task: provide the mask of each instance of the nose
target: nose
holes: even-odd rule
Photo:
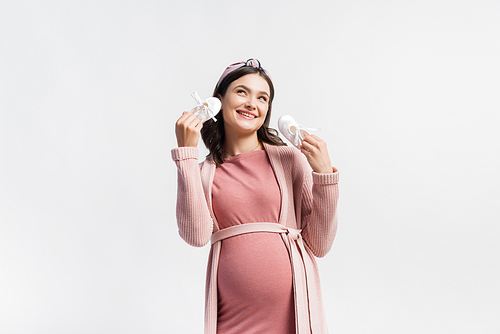
[[[246,102],[245,107],[250,110],[255,110],[256,108],[256,102],[254,97],[250,96],[249,96]]]

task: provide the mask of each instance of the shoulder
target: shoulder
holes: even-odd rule
[[[278,146],[265,144],[265,148],[268,154],[271,159],[279,159],[284,169],[290,171],[295,170],[295,171],[299,170],[302,172],[309,169],[308,166],[307,160],[303,154],[296,148],[291,146]]]
[[[204,161],[199,162],[200,171],[202,172],[205,171],[209,173],[215,171],[215,167],[216,167],[215,163],[211,155],[207,155]]]
[[[300,153],[295,147],[287,146],[280,146],[268,144],[264,144],[265,148],[268,153],[277,157],[294,158]]]

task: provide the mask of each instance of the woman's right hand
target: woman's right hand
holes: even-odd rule
[[[184,111],[180,118],[177,121],[175,130],[177,139],[178,147],[197,147],[198,145],[200,134],[201,129],[203,126],[201,122],[194,114],[190,112]]]

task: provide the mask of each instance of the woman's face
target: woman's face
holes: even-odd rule
[[[261,127],[265,120],[269,106],[270,94],[270,89],[266,80],[257,73],[244,75],[230,84],[224,97],[221,97],[223,115],[226,134],[230,131],[236,134],[246,135],[254,133]]]

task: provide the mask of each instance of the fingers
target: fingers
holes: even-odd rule
[[[203,126],[200,120],[193,114],[189,112],[184,112],[177,121],[175,129],[178,145],[180,147],[187,146],[196,147],[199,140],[200,132]]]
[[[202,124],[200,120],[196,117],[193,115],[186,119],[186,128],[193,128],[200,127],[201,129]]]
[[[304,141],[308,142],[309,143],[316,146],[320,143],[325,142],[322,139],[317,136],[313,134],[311,134],[306,136],[305,135]]]
[[[301,147],[301,151],[306,157],[310,165],[315,172],[320,173],[331,173],[333,169],[332,168],[326,145],[326,143],[320,138],[314,135],[309,135],[304,138]]]
[[[176,125],[191,124],[198,122],[201,123],[197,117],[192,113],[187,111],[184,111],[183,113],[178,120],[177,119]]]
[[[307,156],[317,156],[321,155],[321,152],[320,147],[314,144],[311,144],[311,143],[304,140],[302,143],[301,148],[301,152],[303,153]]]
[[[185,111],[177,121],[176,123],[176,127],[179,128],[186,130],[192,129],[201,130],[202,126],[202,124],[200,120],[193,114]]]
[[[301,145],[307,149],[306,151],[322,151],[326,150],[326,142],[322,140],[322,139],[315,135],[307,135],[304,139]]]

